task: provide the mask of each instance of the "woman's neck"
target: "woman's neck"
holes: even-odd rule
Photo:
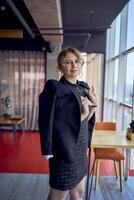
[[[64,76],[65,79],[69,82],[73,84],[76,84],[77,80],[76,78],[72,78]]]

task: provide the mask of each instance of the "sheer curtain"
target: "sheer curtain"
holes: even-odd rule
[[[38,130],[38,97],[44,86],[45,70],[45,57],[43,52],[31,51],[0,51],[0,98],[1,100],[7,96],[9,96],[12,102],[12,108],[13,106],[12,113],[14,115],[20,115],[25,117],[25,129],[28,130]],[[2,109],[0,114],[2,115]]]

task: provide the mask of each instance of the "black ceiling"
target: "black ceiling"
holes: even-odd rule
[[[120,12],[129,0],[100,0],[102,1],[96,0],[61,0],[62,16],[63,23],[64,37],[64,41],[63,45],[64,47],[69,46],[75,46],[80,49],[87,52],[105,52],[106,46],[106,31],[109,26],[110,28],[110,26],[112,22]]]
[[[23,50],[27,49],[28,50],[42,50],[42,47],[46,45],[47,44],[40,35],[36,36],[35,36],[33,31],[31,30],[35,29],[38,30],[38,29],[24,2],[22,1],[24,0],[0,0],[0,29],[19,29],[23,30],[23,39],[4,38],[0,38],[0,49],[10,49],[19,50],[19,49]],[[20,16],[17,15],[20,15],[28,26],[29,30],[29,32],[27,30],[24,26],[20,20]],[[15,13],[12,9],[12,3],[14,7],[15,5]],[[36,33],[40,33],[38,32],[36,31]],[[29,34],[30,31],[31,35]],[[11,6],[10,4],[11,1]]]
[[[0,28],[23,28],[23,27],[19,20],[11,9],[8,3],[8,1],[4,0],[0,0],[0,8],[1,6],[0,15]],[[22,16],[23,16],[27,23],[28,25],[29,23],[31,28],[35,28],[36,26],[27,8],[22,0],[12,0],[13,3],[19,11]],[[2,7],[5,6],[5,10],[2,10]],[[24,33],[27,34],[27,32]]]
[[[126,4],[129,0],[100,0],[102,1],[96,0],[61,0],[61,10],[63,27],[59,27],[63,30],[63,47],[70,46],[74,46],[83,51],[88,52],[100,52],[104,53],[106,48],[106,31],[107,29],[115,18]],[[30,28],[30,31],[34,34],[33,30],[38,30],[38,29],[33,20],[27,8],[22,0],[0,0],[0,29],[7,28],[19,28],[23,29],[24,33],[24,39],[0,39],[0,49],[20,49],[18,48],[25,49],[42,49],[43,45],[47,44],[43,39],[41,35],[37,34],[39,36],[32,37],[24,27],[18,18],[13,12],[10,7],[8,2],[13,2],[16,7],[19,11]]]

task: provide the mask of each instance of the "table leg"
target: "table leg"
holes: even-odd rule
[[[85,200],[88,200],[89,188],[90,174],[90,165],[91,153],[91,149],[89,149],[88,156],[88,167],[87,178],[86,187],[85,196]]]
[[[90,186],[88,190],[89,190],[88,195],[88,199],[86,200],[90,200],[92,190],[93,180],[94,172],[95,164],[93,167],[93,170],[90,177],[91,179]]]
[[[24,134],[25,131],[25,121],[23,121],[22,124],[22,130]]]
[[[129,166],[130,161],[130,157],[131,149],[127,148],[126,147],[125,154],[125,158],[124,163],[125,161],[124,166],[124,176],[125,182],[128,178]]]
[[[20,125],[19,125],[23,133],[25,132],[25,125],[23,121]]]
[[[87,178],[86,187],[85,196],[85,200],[90,200],[92,190],[93,178],[94,174],[95,162],[94,162],[90,173],[90,169],[91,157],[91,148],[89,151],[89,155],[88,159],[89,157],[88,169]]]
[[[88,200],[89,188],[90,174],[89,175],[90,171],[89,173],[90,170],[88,168],[87,178],[86,187],[85,196],[85,200]]]
[[[15,140],[16,138],[16,125],[13,125],[13,134]]]

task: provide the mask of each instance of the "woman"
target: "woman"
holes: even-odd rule
[[[85,83],[77,80],[77,78],[80,74],[83,63],[83,59],[80,53],[77,49],[73,48],[68,48],[61,51],[57,59],[58,67],[63,76],[61,77],[60,81],[52,80],[48,80],[43,91],[40,95],[39,100],[39,127],[41,142],[41,147],[42,153],[45,158],[49,158],[50,178],[49,182],[50,184],[50,191],[48,196],[48,200],[64,200],[68,192],[70,193],[70,200],[81,200],[83,196],[84,190],[85,177],[87,172],[88,163],[87,154],[87,149],[90,144],[92,132],[94,124],[94,112],[96,105],[96,96],[93,88],[89,89],[88,85]]]

